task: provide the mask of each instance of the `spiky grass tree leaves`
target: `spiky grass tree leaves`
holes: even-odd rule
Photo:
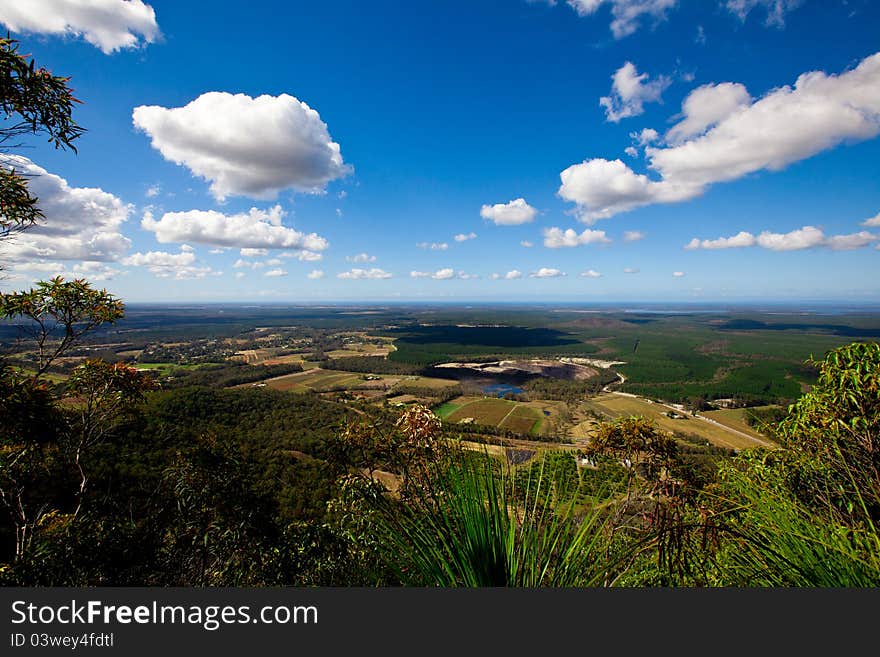
[[[567,504],[547,505],[543,489],[550,481],[542,472],[519,488],[526,493],[521,497],[513,480],[500,474],[488,454],[466,458],[459,456],[449,467],[438,473],[431,487],[403,503],[388,497],[376,498],[374,521],[383,547],[381,554],[387,565],[404,584],[447,587],[548,586],[597,586],[608,580],[609,571],[619,567],[615,554],[608,549],[605,516],[598,508],[585,513],[579,511],[572,498]]]

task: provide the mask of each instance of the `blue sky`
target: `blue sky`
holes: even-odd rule
[[[880,7],[868,0],[615,0],[391,2],[198,2],[91,0],[92,12],[69,0],[30,0],[0,4],[0,20],[43,66],[71,78],[82,104],[74,116],[89,131],[78,142],[79,154],[55,151],[37,139],[16,151],[11,164],[36,175],[32,185],[43,201],[47,223],[0,247],[6,273],[0,289],[16,289],[53,274],[85,276],[129,301],[534,300],[604,301],[845,299],[877,302],[880,294]]]

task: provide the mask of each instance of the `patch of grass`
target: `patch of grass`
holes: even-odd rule
[[[461,407],[461,404],[450,402],[446,402],[434,409],[435,414],[439,417],[444,420],[450,415],[456,411]]]

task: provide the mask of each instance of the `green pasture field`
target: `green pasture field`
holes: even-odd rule
[[[544,417],[541,411],[526,403],[519,402],[492,397],[465,397],[457,398],[438,407],[434,412],[442,419],[450,423],[457,423],[467,418],[473,418],[474,424],[497,427],[525,434],[534,434],[539,433],[542,427]]]

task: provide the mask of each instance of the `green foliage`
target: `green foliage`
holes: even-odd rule
[[[717,556],[719,584],[731,586],[871,587],[880,586],[880,537],[874,524],[853,523],[847,515],[831,507],[804,503],[790,488],[786,478],[796,472],[803,474],[807,464],[788,462],[770,454],[750,454],[721,469],[720,502],[725,505],[725,511],[717,519],[724,538],[723,547]],[[854,492],[849,499],[855,506],[866,501],[860,492]]]
[[[324,369],[354,372],[385,374],[415,375],[421,372],[422,368],[418,366],[372,356],[354,356],[326,360],[322,366]]]
[[[517,476],[513,477],[514,487],[517,497],[525,503],[531,497],[540,497],[540,502],[544,504],[558,504],[571,503],[579,491],[580,480],[577,465],[573,453],[568,451],[547,450],[543,453],[539,459],[533,459],[526,467],[517,469]],[[536,489],[533,482],[542,482],[541,486]]]
[[[69,387],[80,397],[79,407],[63,403],[41,378],[53,361],[61,356],[86,334],[103,324],[116,322],[123,314],[123,304],[104,290],[96,291],[84,280],[66,281],[58,277],[25,292],[0,293],[0,318],[31,320],[25,327],[38,347],[38,366],[34,374],[25,378],[4,367],[0,373],[0,403],[9,419],[0,420],[0,500],[8,513],[15,538],[14,556],[17,561],[24,560],[46,517],[75,518],[81,507],[87,479],[83,463],[84,455],[115,428],[116,420],[129,412],[140,399],[140,394],[150,386],[150,380],[127,368],[90,360],[74,373]]]
[[[789,409],[789,413],[775,431],[784,448],[767,453],[760,451],[745,453],[721,470],[716,502],[720,508],[718,519],[729,541],[718,562],[724,581],[765,585],[820,586],[877,586],[880,582],[880,443],[880,343],[856,343],[830,351],[821,362],[814,362],[820,372],[816,385]]]
[[[759,431],[768,434],[775,430],[776,425],[786,417],[786,409],[778,406],[770,406],[765,408],[751,408],[745,415],[745,420],[748,425],[755,428]]]
[[[272,365],[250,365],[242,363],[225,363],[223,364],[210,364],[202,365],[198,369],[188,370],[181,368],[172,368],[173,378],[163,382],[163,388],[178,388],[194,386],[208,386],[222,388],[262,381],[266,379],[299,372],[303,370],[301,363],[288,363]]]
[[[570,380],[545,377],[536,377],[524,383],[523,387],[531,399],[545,399],[566,401],[571,403],[581,401],[585,398],[598,394],[605,386],[618,380],[617,374],[610,370],[603,370],[595,376],[584,380]]]
[[[38,352],[37,370],[33,378],[34,382],[47,371],[52,362],[73,346],[86,334],[105,324],[113,324],[124,316],[124,303],[103,289],[97,291],[84,279],[65,280],[60,276],[47,281],[38,282],[36,287],[22,292],[0,293],[0,319],[14,320],[19,319],[30,320],[20,327],[25,335],[34,341]]]
[[[464,391],[460,385],[454,385],[438,387],[419,386],[415,385],[398,384],[393,389],[391,394],[396,395],[402,395],[409,394],[414,396],[432,399],[432,404],[443,404],[462,395]]]
[[[613,455],[623,460],[628,468],[638,469],[648,480],[655,480],[666,475],[677,453],[677,445],[671,436],[659,430],[653,422],[641,417],[633,416],[619,418],[611,422],[601,424],[589,447],[585,450],[587,454]]]
[[[427,326],[416,325],[391,331],[399,338],[395,342],[396,350],[389,354],[388,361],[427,366],[458,359],[490,361],[513,357],[540,356],[548,357],[565,355],[578,356],[594,353],[597,349],[594,345],[581,342],[571,335],[555,329],[514,326],[473,326],[437,325]]]
[[[54,76],[42,67],[37,67],[33,59],[18,52],[19,43],[8,37],[0,39],[0,113],[7,122],[0,130],[0,146],[22,135],[44,133],[56,148],[69,148],[75,151],[73,142],[85,131],[72,120],[72,109],[76,101],[68,84],[70,78]],[[12,170],[4,167],[0,173],[0,238],[29,227],[43,217],[35,198],[30,195],[26,179]]]

